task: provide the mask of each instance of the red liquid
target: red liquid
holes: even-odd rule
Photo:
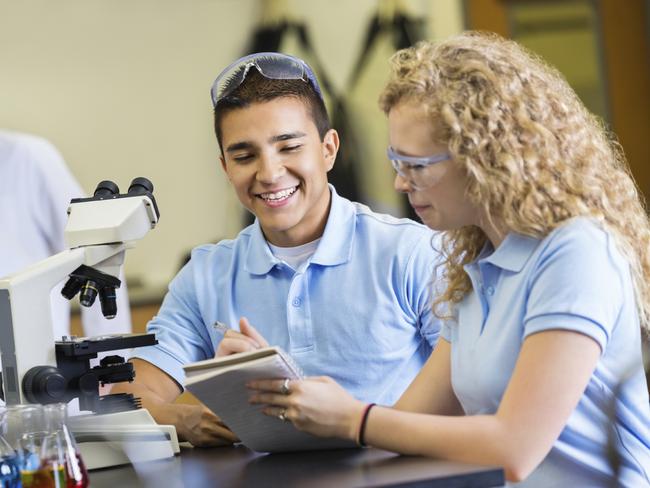
[[[89,485],[89,479],[87,471],[82,459],[78,453],[76,453],[76,462],[68,462],[66,465],[66,475],[67,481],[66,488],[87,488]]]

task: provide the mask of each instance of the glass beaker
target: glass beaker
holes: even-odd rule
[[[56,435],[52,438],[50,434],[44,406],[36,404],[23,404],[8,406],[6,416],[6,438],[9,443],[17,452],[22,484],[22,488],[65,488],[65,461],[64,452],[57,440]]]
[[[5,439],[14,450],[20,455],[21,451],[20,441],[24,433],[41,432],[46,431],[46,425],[43,406],[35,404],[19,404],[6,407],[5,418],[3,433]]]
[[[59,437],[56,433],[41,431],[39,432],[25,433],[21,438],[20,443],[23,454],[23,463],[21,472],[22,488],[66,488],[65,453]]]
[[[67,405],[63,403],[57,403],[44,406],[45,415],[48,431],[52,432],[59,436],[59,440],[63,448],[65,459],[65,468],[67,483],[67,488],[86,488],[89,484],[89,479],[87,471],[76,445],[75,439],[70,432],[66,424],[67,416]]]
[[[4,433],[5,439],[16,452],[19,469],[20,469],[21,479],[25,476],[29,477],[29,470],[26,466],[39,465],[39,453],[25,452],[21,443],[21,439],[25,433],[38,432],[45,432],[45,427],[44,414],[42,406],[34,404],[19,404],[6,407],[6,411]]]
[[[2,435],[0,435],[0,488],[20,488],[21,484],[20,463],[18,455],[14,449],[8,444]],[[4,434],[6,429],[6,409],[0,410],[0,433]]]

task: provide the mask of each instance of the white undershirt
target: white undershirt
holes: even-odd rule
[[[303,265],[309,261],[315,252],[321,239],[320,238],[305,244],[294,247],[279,247],[269,243],[269,246],[274,256],[288,265],[295,270],[299,270]]]

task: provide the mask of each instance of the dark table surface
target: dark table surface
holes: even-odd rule
[[[352,449],[274,454],[263,454],[254,452],[242,446],[205,449],[183,447],[180,454],[171,459],[92,471],[90,475],[91,488],[138,487],[171,488],[184,487],[307,487],[312,488],[384,486],[417,487],[483,487],[502,486],[504,482],[503,470],[499,469],[437,460],[421,457],[402,456],[376,449]]]

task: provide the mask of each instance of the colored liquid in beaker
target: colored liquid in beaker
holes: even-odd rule
[[[3,456],[0,460],[0,488],[21,488],[21,479],[18,455],[13,455],[11,456]]]
[[[57,465],[53,467],[52,466],[32,471],[25,470],[21,471],[22,487],[25,488],[66,488],[66,477],[65,470],[63,465]]]
[[[67,463],[67,488],[87,488],[89,485],[89,479],[88,475],[87,470],[80,455],[77,452],[76,457],[77,464],[74,468]]]

